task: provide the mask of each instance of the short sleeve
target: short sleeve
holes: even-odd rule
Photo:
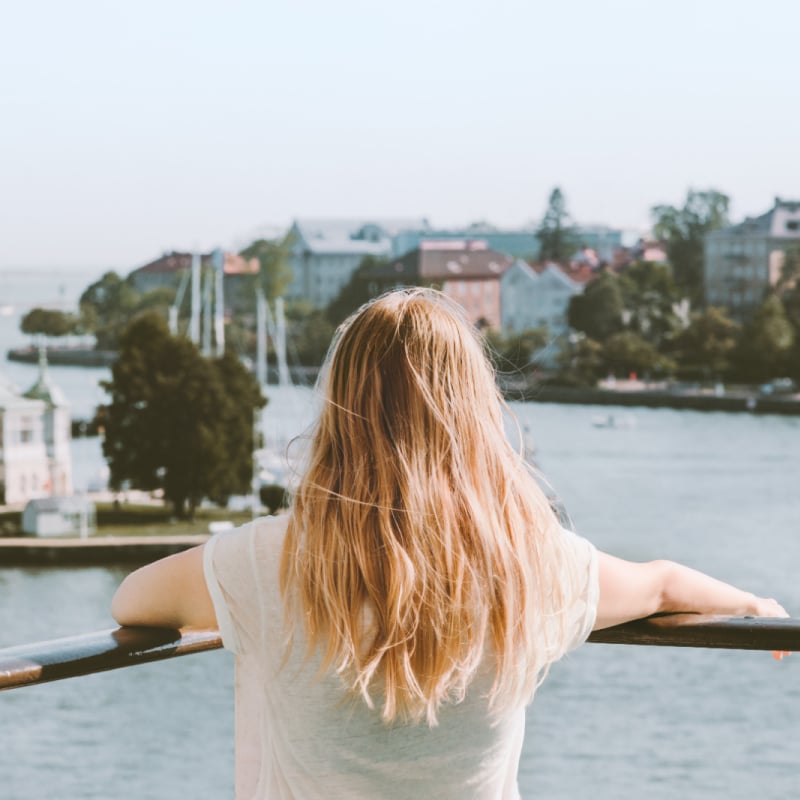
[[[237,529],[216,534],[205,543],[203,563],[205,580],[211,597],[224,647],[237,654],[244,652],[257,634],[259,622],[258,603],[259,594],[254,566],[253,550],[254,546],[254,525],[247,525]]]
[[[595,624],[599,600],[599,588],[598,557],[596,549],[589,541],[569,530],[562,529],[563,537],[562,542],[573,565],[572,575],[574,582],[569,606],[566,610],[568,617],[565,629],[567,633],[564,652],[568,652],[586,641]]]

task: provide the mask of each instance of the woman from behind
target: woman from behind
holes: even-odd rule
[[[225,646],[237,654],[237,798],[518,798],[516,775],[524,731],[524,710],[550,664],[586,638],[591,629],[666,610],[783,614],[781,607],[669,562],[632,564],[598,554],[588,542],[563,529],[527,465],[506,439],[495,377],[475,331],[443,296],[425,289],[391,292],[359,310],[339,330],[322,375],[323,408],[311,443],[309,461],[288,515],[260,520],[128,576],[115,598],[113,610],[119,623],[192,627],[219,626]]]

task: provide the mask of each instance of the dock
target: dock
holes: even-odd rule
[[[204,543],[209,538],[209,534],[184,534],[180,535],[105,536],[97,536],[85,539],[72,538],[12,537],[0,538],[0,567],[31,566],[35,567],[72,566],[94,566],[120,564],[144,564]]]

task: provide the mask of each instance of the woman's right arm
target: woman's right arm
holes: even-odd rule
[[[599,552],[599,600],[595,630],[601,629],[658,613],[679,612],[741,616],[788,617],[787,611],[773,599],[760,598],[685,566],[669,561],[656,561],[645,563],[630,562]]]

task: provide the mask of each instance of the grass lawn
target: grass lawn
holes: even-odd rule
[[[177,520],[172,515],[170,507],[123,504],[117,507],[112,504],[99,503],[96,507],[97,519],[97,531],[94,536],[162,535],[209,534],[209,523],[217,521],[230,521],[237,526],[251,520],[250,511],[232,511],[222,508],[203,508],[196,511],[194,520]]]

